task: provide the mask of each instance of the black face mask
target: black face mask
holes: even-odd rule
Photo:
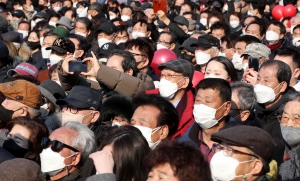
[[[186,53],[188,52],[183,52],[185,53],[181,53],[180,58],[187,60],[191,62],[192,62],[192,59],[196,56],[193,56]]]
[[[32,50],[38,49],[40,46],[40,42],[39,41],[37,42],[32,42],[28,41],[27,44],[31,49]]]
[[[28,149],[23,148],[18,145],[13,139],[9,139],[4,141],[3,148],[12,154],[17,158],[23,158],[28,151]]]
[[[14,111],[10,110],[7,109],[0,104],[0,123],[1,121],[4,125],[7,124],[12,118],[12,114],[13,116]]]
[[[269,12],[265,12],[264,15],[269,18],[271,17],[271,13]]]
[[[175,11],[178,13],[176,14],[180,14],[181,6],[175,6]]]

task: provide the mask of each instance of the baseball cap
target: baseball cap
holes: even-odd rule
[[[214,46],[215,47],[220,48],[220,40],[212,36],[208,35],[203,35],[199,37],[198,36],[198,40],[197,43],[191,44],[192,47],[199,47],[206,48],[210,48]]]
[[[64,37],[60,37],[56,39],[53,43],[51,47],[47,47],[46,50],[52,50],[52,49],[58,52],[58,53],[65,54],[68,52],[70,53],[74,53],[75,49],[75,45],[74,44],[69,38]]]
[[[161,70],[165,68],[168,68],[174,71],[182,73],[185,76],[189,77],[190,81],[191,82],[193,78],[194,70],[195,69],[192,63],[184,59],[176,59],[165,63],[158,65],[158,69]]]
[[[259,57],[269,57],[270,53],[271,55],[271,51],[268,47],[261,43],[251,43],[246,46],[246,50],[245,51],[241,56],[242,57],[245,55],[247,55]]]
[[[186,26],[188,29],[189,24],[188,20],[182,16],[176,16],[173,21],[174,22],[179,24],[182,25]]]
[[[12,69],[8,70],[7,75],[11,77],[12,77],[14,73],[16,73],[20,75],[28,75],[32,76],[36,78],[38,77],[38,71],[36,67],[35,66],[28,63],[23,63],[19,64],[15,69]]]
[[[21,10],[15,10],[11,13],[12,15],[13,16],[20,18],[26,18],[25,13]]]
[[[60,100],[56,101],[56,104],[61,105],[70,104],[70,105],[80,109],[84,109],[92,107],[96,109],[96,110],[100,110],[102,102],[102,94],[98,91],[89,87],[83,86],[74,86],[71,91],[67,98],[63,99],[58,99]]]
[[[107,43],[103,44],[100,48],[99,54],[102,54],[107,56],[115,49],[120,49],[120,47],[114,43]]]
[[[99,32],[103,31],[104,32],[108,34],[111,34],[116,32],[117,31],[115,25],[113,23],[109,22],[104,22],[102,23],[101,23],[97,30]]]
[[[53,31],[53,33],[63,37],[67,37],[69,35],[69,31],[66,29],[62,27],[56,27]]]
[[[273,152],[275,145],[273,140],[271,136],[264,130],[260,128],[252,126],[240,125],[241,126],[236,126],[220,130],[220,131],[212,134],[211,136],[211,140],[220,143],[225,143],[229,145],[236,146],[245,147],[249,149],[259,156],[264,160],[269,163],[272,159]]]
[[[188,38],[188,40],[187,38],[179,48],[179,50],[182,50],[183,48],[189,51],[190,52],[191,52],[195,53],[196,49],[196,47],[191,47],[192,44],[197,44],[198,40],[195,38]]]
[[[14,81],[8,82],[0,84],[0,92],[1,92],[7,97],[11,99],[24,104],[30,107],[35,109],[39,109],[41,104],[41,94],[39,89],[38,86],[32,83],[25,80],[16,80]]]

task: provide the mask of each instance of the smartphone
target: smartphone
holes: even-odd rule
[[[69,72],[87,72],[87,67],[86,63],[84,63],[80,61],[73,61],[69,62]]]
[[[167,0],[153,0],[153,7],[154,13],[156,13],[160,10],[161,10],[166,14],[168,13],[167,8]]]
[[[253,68],[256,72],[258,72],[259,66],[259,61],[260,57],[249,56],[248,59],[248,66],[249,68]]]

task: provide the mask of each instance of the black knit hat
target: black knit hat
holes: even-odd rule
[[[229,145],[236,146],[245,147],[249,149],[259,156],[265,161],[268,163],[272,160],[272,157],[275,145],[273,140],[271,136],[265,131],[263,129],[251,126],[239,125],[241,126],[236,126],[228,128],[221,130],[218,132],[211,135],[211,140],[220,143],[226,143]]]

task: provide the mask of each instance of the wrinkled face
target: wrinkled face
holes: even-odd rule
[[[108,59],[107,62],[106,66],[110,67],[111,68],[115,69],[121,72],[124,72],[124,70],[122,66],[122,62],[124,61],[124,58],[120,56],[116,55],[114,55]]]
[[[300,117],[299,113],[300,109],[300,102],[296,101],[291,101],[285,104],[284,110],[281,116],[280,123],[282,126],[299,127],[300,127]]]
[[[13,139],[16,143],[17,144],[21,147],[27,149],[29,148],[29,144],[30,132],[26,127],[19,125],[15,125],[9,133],[8,132],[7,139]]]
[[[216,29],[212,30],[212,31],[211,35],[219,39],[221,39],[224,35],[225,37],[225,33],[224,29]]]
[[[259,39],[261,39],[260,32],[260,26],[257,24],[253,24],[249,25],[246,29],[246,33],[247,35],[251,35],[257,37]]]
[[[56,38],[55,36],[48,36],[44,38],[43,42],[42,47],[51,47]]]
[[[124,31],[122,32],[117,33],[115,39],[114,40],[115,42],[122,41],[127,41],[128,39],[127,33]]]
[[[29,31],[29,24],[25,23],[21,23],[20,25],[19,23],[18,30]]]
[[[75,27],[75,33],[79,33],[78,32],[86,35],[87,37],[90,33],[91,32],[87,29],[86,24],[85,24],[81,22],[76,22]]]
[[[174,175],[174,172],[172,168],[169,163],[165,163],[156,166],[150,169],[152,170],[149,172],[147,181],[180,181],[178,177]]]

